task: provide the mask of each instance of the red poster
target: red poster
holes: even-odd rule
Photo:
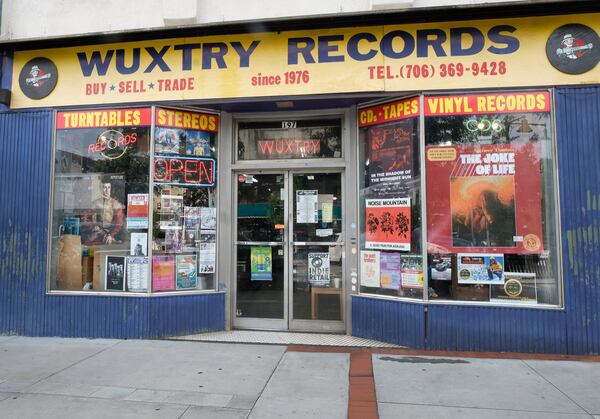
[[[392,198],[388,199],[366,199],[366,240],[365,247],[368,249],[384,249],[391,250],[410,251],[411,247],[411,213],[410,198]]]
[[[471,146],[426,147],[428,252],[435,253],[483,252],[488,253],[541,253],[543,249],[540,171],[540,143],[518,143]]]

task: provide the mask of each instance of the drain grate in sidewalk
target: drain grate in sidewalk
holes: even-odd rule
[[[182,336],[171,339],[194,341],[215,342],[244,343],[294,345],[332,346],[345,347],[363,347],[386,348],[402,348],[399,346],[374,340],[345,335],[331,334],[305,333],[277,332],[261,331],[236,330],[229,331],[206,333]]]

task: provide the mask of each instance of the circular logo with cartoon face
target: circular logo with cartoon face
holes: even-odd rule
[[[577,24],[570,24],[559,27],[553,32],[546,43],[546,53],[549,60],[553,67],[562,72],[568,74],[582,74],[589,71],[595,67],[600,59],[600,39],[594,30],[585,25]]]
[[[29,98],[37,100],[44,98],[52,92],[56,86],[58,78],[58,73],[55,64],[49,59],[41,57],[37,57],[27,62],[19,74],[19,85],[24,94]]]

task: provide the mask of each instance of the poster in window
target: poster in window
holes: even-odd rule
[[[156,127],[154,152],[158,154],[180,154],[180,147],[183,141],[185,143],[185,131],[178,129]]]
[[[195,289],[197,286],[197,255],[176,255],[176,289],[180,290],[189,289]]]
[[[476,253],[468,254],[459,254],[457,256],[458,284],[487,284],[492,285],[505,283],[504,266],[504,254],[480,254]]]
[[[366,213],[365,217],[366,223],[366,238],[365,247],[369,249],[406,251],[410,251],[411,241],[411,198],[391,198],[387,199],[366,199]]]
[[[201,207],[201,234],[216,234],[217,222],[217,218],[216,207]]]
[[[204,131],[187,131],[186,146],[186,154],[194,156],[212,156],[212,153],[210,145],[210,139],[211,133]]]
[[[504,302],[528,304],[537,304],[536,277],[535,273],[505,272],[505,283],[502,285],[492,285],[490,291],[490,301],[497,302]]]
[[[371,127],[368,132],[369,139],[368,144],[369,161],[368,172],[370,185],[384,182],[389,183],[408,180],[412,179],[412,148],[413,126],[412,120],[405,120],[387,125]]]
[[[182,236],[182,230],[165,230],[165,252],[170,253],[180,253],[183,247]]]
[[[401,288],[416,288],[418,289],[423,288],[423,272],[422,255],[401,255]]]
[[[433,280],[447,281],[451,281],[452,271],[452,255],[448,254],[433,254],[431,257],[430,274],[430,278]]]
[[[79,235],[80,233],[80,218],[78,217],[69,216],[64,218],[61,234],[75,235]]]
[[[134,256],[127,258],[127,287],[128,291],[137,292],[146,292],[148,288],[148,275],[149,257],[140,257]]]
[[[105,290],[124,291],[125,289],[125,278],[126,274],[125,267],[125,256],[106,256],[105,283]]]
[[[130,238],[130,256],[147,256],[147,233],[131,233]]]
[[[306,223],[315,224],[318,220],[318,190],[298,190],[296,193],[296,223]]]
[[[202,274],[213,273],[215,272],[216,260],[216,243],[212,242],[202,242],[199,246],[198,272]]]
[[[318,194],[318,202],[321,209],[321,219],[322,223],[333,223],[333,206],[334,198],[333,194]]]
[[[193,251],[197,249],[200,238],[200,207],[189,207],[185,206],[184,209],[184,218],[183,251]]]
[[[368,287],[373,287],[380,288],[380,251],[361,251],[361,286]]]
[[[462,252],[501,253],[543,253],[542,219],[541,206],[540,143],[513,143],[508,144],[491,144],[475,146],[428,147],[426,151],[427,183],[427,212],[429,252],[458,253]]]
[[[83,210],[81,227],[82,243],[88,245],[104,245],[124,241],[125,205],[125,179],[124,175],[118,174],[110,174],[112,175],[99,176],[91,180],[89,184],[91,191],[92,202],[87,204],[87,208]]]
[[[152,257],[152,291],[164,291],[175,290],[175,255],[156,255]]]
[[[257,247],[251,247],[251,280],[272,281],[272,251],[271,247],[263,246]]]
[[[161,202],[160,213],[160,230],[182,230],[183,202],[183,196],[179,195],[161,195],[160,202]]]
[[[127,229],[148,229],[148,194],[127,194]]]
[[[308,253],[308,280],[310,284],[317,286],[325,286],[330,284],[330,257],[329,253]]]
[[[380,278],[381,288],[388,289],[399,290],[401,283],[401,257],[400,253],[380,252]]]

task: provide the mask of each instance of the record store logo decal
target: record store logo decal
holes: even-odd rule
[[[50,94],[56,86],[58,78],[58,73],[55,64],[47,58],[37,57],[26,63],[22,69],[19,76],[19,85],[24,94],[28,97],[36,100],[44,98]]]
[[[552,33],[547,42],[546,47],[546,53],[549,60],[553,67],[562,72],[568,74],[582,74],[587,72],[594,68],[600,60],[600,38],[596,32],[587,26],[579,24],[569,24],[558,28]]]

